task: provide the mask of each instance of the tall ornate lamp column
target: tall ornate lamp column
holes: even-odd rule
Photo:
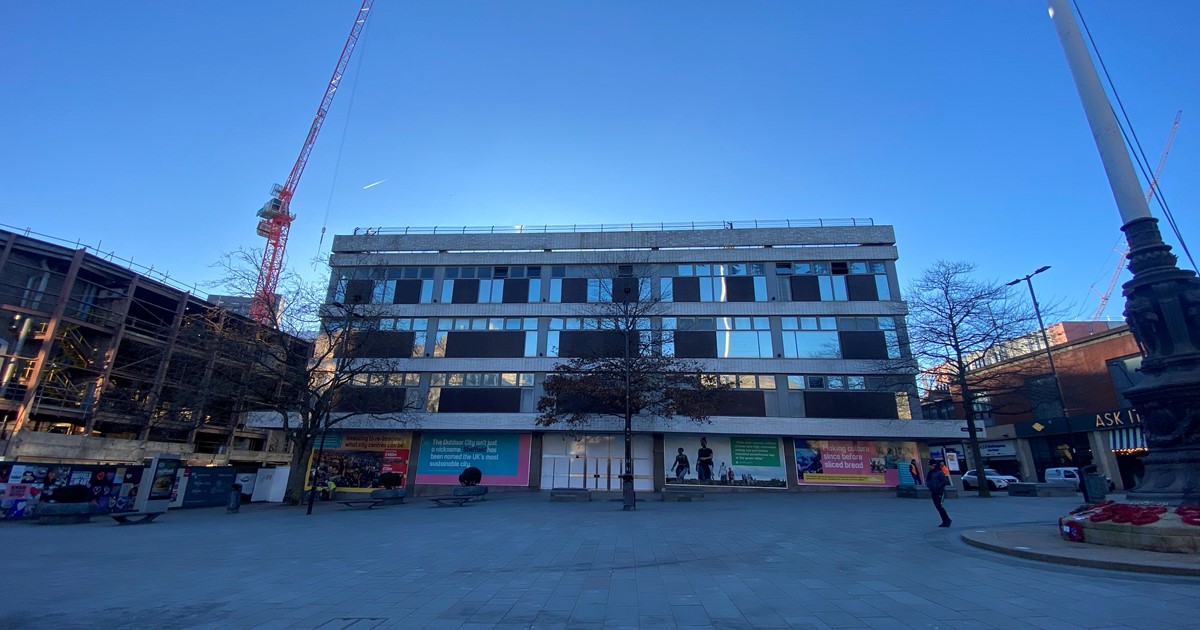
[[[1134,277],[1122,287],[1126,302],[1125,319],[1143,351],[1143,382],[1125,393],[1143,418],[1148,450],[1143,480],[1128,495],[1129,500],[1184,504],[1200,504],[1200,281],[1193,272],[1179,269],[1169,246],[1163,242],[1155,218],[1151,217],[1113,112],[1078,27],[1069,0],[1048,0],[1048,5],[1124,223],[1122,227],[1130,248],[1129,267]]]

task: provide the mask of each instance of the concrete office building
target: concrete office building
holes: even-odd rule
[[[463,463],[483,464],[485,483],[533,488],[576,487],[617,490],[624,444],[619,419],[601,416],[583,432],[535,425],[541,382],[556,363],[591,346],[599,329],[594,304],[622,277],[632,278],[660,303],[661,314],[644,323],[650,330],[674,332],[662,351],[702,362],[706,370],[735,386],[709,423],[641,416],[634,419],[635,486],[642,491],[673,483],[786,488],[821,486],[892,486],[909,481],[908,462],[928,455],[927,441],[961,437],[957,420],[921,420],[914,376],[889,372],[888,363],[909,354],[902,333],[906,311],[896,274],[897,251],[893,228],[860,219],[699,224],[486,228],[371,228],[334,238],[329,305],[370,305],[349,326],[371,331],[356,359],[387,360],[386,371],[359,378],[359,391],[348,394],[365,413],[341,423],[330,449],[356,440],[411,448],[417,486],[450,482]],[[407,398],[423,407],[415,422],[401,429],[386,419]],[[714,453],[712,480],[696,479],[700,437]],[[673,463],[682,448],[691,469],[677,477]],[[329,306],[330,318],[342,318],[340,307]]]

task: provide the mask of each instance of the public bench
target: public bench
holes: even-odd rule
[[[591,502],[591,491],[585,488],[552,488],[550,495],[551,502]]]
[[[45,503],[38,505],[36,515],[38,519],[38,524],[68,524],[89,523],[92,515],[96,513],[94,504],[89,503]]]
[[[369,498],[365,498],[359,493],[345,493],[340,495],[338,502],[350,508],[361,508],[372,509],[377,506],[402,505],[406,496],[406,490],[401,488],[385,489],[380,488],[370,491]]]
[[[118,525],[128,525],[145,524],[153,522],[159,516],[166,512],[151,512],[147,513],[109,514],[116,521]]]
[[[476,485],[474,486],[460,486],[454,488],[451,495],[431,498],[429,500],[436,503],[437,507],[454,506],[460,507],[470,502],[483,501],[485,496],[488,492],[488,486]]]
[[[471,501],[471,497],[467,496],[443,496],[430,498],[429,500],[435,503],[437,507],[455,506],[460,507]]]
[[[901,498],[926,499],[932,500],[931,491],[926,486],[902,485],[896,486],[896,497]],[[958,498],[958,489],[951,487],[947,487],[944,491],[943,499],[954,498]]]
[[[358,500],[340,501],[338,502],[350,508],[360,508],[364,507],[367,509],[371,509],[382,504],[382,500],[372,499],[367,499],[363,500]]]
[[[1077,492],[1076,487],[1072,484],[1039,483],[1025,482],[1015,482],[1008,485],[1007,490],[1010,496],[1055,497],[1075,496]]]
[[[706,493],[704,488],[697,486],[685,486],[665,485],[662,491],[662,501],[667,502],[686,502],[701,501],[706,499]]]
[[[452,497],[465,497],[469,500],[476,501],[483,501],[488,491],[488,486],[482,485],[476,485],[472,486],[459,486],[454,488],[452,492]]]

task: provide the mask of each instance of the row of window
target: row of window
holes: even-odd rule
[[[890,391],[884,387],[884,378],[858,375],[715,374],[708,377],[729,385],[731,390],[719,403],[715,415],[766,417],[890,418],[910,419],[909,398],[905,392]],[[405,400],[419,403],[429,413],[463,413],[470,412],[509,413],[532,412],[536,406],[535,377],[533,373],[501,372],[467,372],[463,373],[433,373],[428,376],[429,388],[421,399],[418,387],[422,375],[415,373],[369,373],[353,380],[355,387],[344,390],[339,403],[341,410],[359,413],[384,413],[395,410],[401,403],[397,392],[402,391]],[[775,390],[781,379],[788,385],[784,392]]]
[[[429,373],[429,384],[433,387],[533,387],[535,380],[535,373],[499,372],[456,372],[452,373]],[[885,388],[885,378],[860,375],[784,375],[783,379],[789,390],[815,389],[877,391]],[[419,387],[422,373],[406,372],[363,372],[351,378],[350,385],[358,387]],[[779,377],[773,374],[713,374],[706,377],[728,385],[734,389],[776,390]]]
[[[553,267],[551,277],[542,279],[542,267],[446,267],[436,288],[431,267],[393,268],[382,270],[383,277],[358,277],[371,268],[345,269],[330,298],[337,302],[384,304],[415,304],[565,303],[598,303],[619,300],[629,284],[642,299],[654,298],[667,302],[698,302],[707,303],[785,301],[887,301],[893,298],[884,263],[859,261],[824,263],[776,263],[775,274],[779,278],[769,286],[764,264],[703,264],[671,265],[659,279],[656,295],[651,296],[646,281],[632,276],[632,266],[621,266],[614,278],[621,281],[621,291],[614,291],[614,279],[582,276],[595,270],[583,267]]]
[[[897,331],[784,330],[779,332],[780,340],[777,347],[770,330],[723,330],[719,331],[679,331],[672,334],[657,334],[651,331],[639,331],[638,344],[651,344],[655,352],[682,358],[821,358],[844,359],[899,359],[902,355]],[[409,339],[390,340],[365,338],[349,350],[349,354],[360,357],[455,358],[529,358],[536,357],[619,356],[621,347],[618,332],[607,330],[584,331],[550,330],[545,333],[545,347],[539,346],[539,331],[529,329],[442,329],[431,334],[423,331],[413,331]]]
[[[477,279],[586,277],[597,275],[596,266],[548,266],[549,274],[543,276],[543,265],[530,266],[475,266],[443,267],[443,277],[449,279]],[[807,262],[773,262],[775,275],[809,274],[822,275],[886,274],[886,264],[879,261],[811,261]],[[660,275],[711,277],[740,276],[765,276],[770,263],[691,263],[663,265],[659,267]],[[387,279],[434,279],[436,267],[403,267],[354,267],[340,268],[341,277],[348,280]],[[634,275],[634,265],[617,265],[614,276],[629,277]],[[602,274],[614,271],[601,268]]]
[[[635,328],[644,331],[654,329],[673,331],[770,331],[772,317],[724,317],[698,316],[694,317],[670,317],[640,318],[635,321]],[[814,316],[792,317],[779,317],[780,328],[784,331],[895,331],[897,319],[887,316],[852,316],[822,317]],[[457,331],[497,331],[538,330],[539,318],[437,318],[436,330]],[[385,318],[356,319],[351,322],[351,328],[358,330],[401,331],[426,331],[429,327],[429,318]],[[614,330],[614,323],[612,319],[593,317],[569,318],[546,318],[549,330]]]

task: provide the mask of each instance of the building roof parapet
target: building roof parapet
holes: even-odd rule
[[[549,233],[617,232],[695,230],[819,227],[851,227],[876,225],[872,218],[838,218],[826,219],[811,219],[757,220],[655,223],[583,224],[561,225],[468,226],[394,227],[355,227],[353,235],[400,234],[504,234]]]
[[[0,223],[0,232],[8,232],[16,236],[37,240],[48,245],[62,247],[71,251],[82,249],[99,260],[103,261],[190,294],[200,294],[199,288],[176,278],[171,278],[168,272],[158,270],[151,266],[146,266],[118,256],[113,252],[107,252],[79,241],[72,241],[34,231],[29,228],[22,228]]]

